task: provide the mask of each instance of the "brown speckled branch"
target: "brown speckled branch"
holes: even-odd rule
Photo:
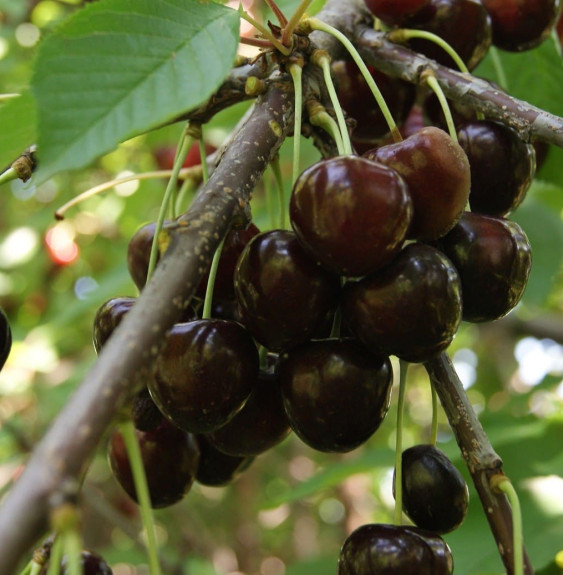
[[[166,331],[174,324],[185,302],[190,299],[220,240],[226,232],[236,211],[248,201],[255,184],[293,126],[293,93],[289,87],[278,85],[256,103],[254,111],[235,137],[208,182],[172,234],[170,245],[138,301],[106,344],[96,363],[33,452],[24,472],[6,498],[0,510],[0,574],[11,575],[22,557],[47,527],[50,506],[62,491],[76,491],[79,479],[100,439],[135,386],[135,380],[150,363],[161,347]]]

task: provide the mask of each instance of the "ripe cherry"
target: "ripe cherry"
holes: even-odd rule
[[[284,405],[292,428],[304,443],[317,450],[328,452],[347,452],[364,443],[380,426],[389,408],[392,379],[391,364],[386,356],[370,353],[353,339],[330,339],[313,341],[292,349],[283,356],[280,365],[280,377]]]
[[[451,575],[453,571],[453,558],[448,546],[439,536],[415,527],[380,524],[367,524],[358,528],[349,535],[341,549],[338,564],[338,575]]]
[[[423,239],[435,239],[443,235],[454,226],[465,208],[469,197],[471,182],[470,164],[464,150],[444,130],[430,126],[418,131],[401,142],[380,147],[365,154],[368,158],[385,165],[399,173],[407,184],[409,193],[413,202],[413,218],[408,233],[408,238]]]
[[[2,369],[6,362],[11,350],[12,344],[12,334],[10,325],[4,310],[0,307],[0,370]]]
[[[80,554],[80,563],[83,575],[113,575],[113,572],[111,568],[101,556],[89,550],[82,550]],[[61,575],[68,575],[70,573],[67,556],[63,556],[60,567],[60,571]],[[48,571],[49,563],[48,561],[40,571],[39,575],[46,575]]]
[[[149,432],[136,431],[148,485],[152,508],[163,508],[178,502],[185,496],[191,487],[197,471],[200,453],[194,437],[175,427],[164,420],[158,428]],[[134,484],[132,473],[123,438],[120,432],[116,429],[112,434],[108,446],[108,456],[111,470],[122,487],[133,500],[138,501]]]
[[[350,282],[344,289],[342,301],[342,319],[354,335],[372,351],[397,356],[410,362],[423,362],[447,348],[455,335],[461,319],[461,282],[453,263],[438,250],[428,245],[414,243],[406,246],[389,265],[357,282]]]
[[[110,299],[100,306],[96,314],[93,324],[93,342],[96,352],[99,353],[104,345],[121,321],[124,316],[133,306],[137,300],[132,297],[120,297]]]
[[[329,271],[346,276],[362,276],[374,271],[389,261],[401,248],[412,219],[412,203],[405,183],[396,171],[389,167],[357,156],[340,156],[326,160],[322,160],[305,169],[295,181],[290,201],[290,216],[292,227],[307,253]]]
[[[148,384],[152,398],[164,416],[181,429],[193,433],[210,433],[225,424],[242,408],[255,384],[258,373],[258,354],[256,346],[248,332],[239,323],[215,319],[203,319],[190,322],[176,324],[167,336],[165,345],[155,362],[155,375]]]
[[[470,322],[484,322],[499,319],[512,310],[522,297],[528,280],[532,259],[530,244],[524,232],[517,223],[505,219],[473,213],[465,213],[456,226],[445,236],[439,240],[438,245],[451,260],[457,269],[461,279],[463,298],[463,319]]]
[[[405,0],[401,1],[395,0],[365,0],[365,4],[372,13],[383,22],[390,26],[403,26],[418,12],[429,4],[431,0]]]
[[[414,523],[419,527],[438,534],[445,534],[457,528],[462,523],[466,516],[469,500],[468,487],[461,474],[442,451],[434,446],[422,444],[406,449],[402,454],[402,486],[403,510]]]
[[[235,289],[241,320],[257,341],[272,351],[280,351],[309,340],[324,321],[328,313],[335,308],[340,290],[340,279],[319,266],[306,253],[294,233],[286,230],[273,230],[255,236],[240,256],[235,273]]]
[[[198,435],[197,440],[200,450],[200,459],[198,469],[196,475],[196,481],[203,485],[214,487],[223,486],[233,481],[252,463],[255,457],[234,456],[228,455],[220,451],[210,443],[209,439],[204,435]]]

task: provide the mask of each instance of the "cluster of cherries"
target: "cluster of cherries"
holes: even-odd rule
[[[130,406],[154,508],[166,507],[182,500],[195,481],[208,486],[226,485],[250,465],[255,457],[281,442],[292,431],[311,448],[325,452],[349,452],[366,442],[380,426],[389,408],[392,383],[391,354],[409,362],[425,362],[449,347],[461,322],[489,322],[505,316],[521,299],[531,267],[531,249],[523,230],[505,217],[521,203],[535,173],[535,152],[512,129],[455,108],[458,143],[439,127],[424,125],[434,109],[431,98],[418,105],[412,85],[372,73],[401,122],[404,140],[389,144],[380,112],[364,100],[357,70],[348,61],[334,66],[341,104],[359,123],[352,135],[354,147],[364,155],[346,155],[321,160],[303,171],[293,186],[289,211],[292,230],[278,229],[262,232],[254,225],[229,231],[219,260],[211,318],[200,317],[208,276],[204,277],[181,320],[169,332],[163,349]],[[437,447],[420,444],[403,452],[403,509],[416,526],[364,525],[349,535],[340,554],[339,575],[453,573],[451,552],[440,536],[462,523],[468,504],[467,486],[458,471]],[[434,0],[366,0],[368,6],[387,26],[426,29],[446,38],[472,70],[493,43],[505,49],[520,50],[539,44],[555,23],[558,1]],[[139,290],[146,284],[155,224],[140,228],[128,245],[128,268]],[[99,309],[94,322],[94,345],[100,350],[137,298],[110,299]],[[116,428],[108,443],[109,462],[116,479],[133,499],[137,498],[123,438]],[[452,62],[426,40],[411,40],[412,47],[448,65]]]

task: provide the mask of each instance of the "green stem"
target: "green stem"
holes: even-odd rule
[[[35,561],[31,560],[24,568],[20,573],[19,575],[30,575],[33,567],[35,565],[39,566],[39,569],[41,569],[41,565],[40,567]]]
[[[469,71],[465,63],[449,43],[439,36],[428,31],[412,29],[401,29],[391,32],[388,36],[390,41],[400,43],[416,38],[427,40],[442,48],[454,61],[461,72],[469,74]]]
[[[68,568],[67,570],[69,575],[85,575],[81,563],[82,540],[76,529],[69,529],[63,534],[65,555],[68,563]]]
[[[208,182],[209,178],[209,173],[207,161],[207,153],[206,153],[204,137],[203,132],[203,126],[200,127],[201,133],[199,140],[200,159],[201,163],[202,171],[202,180],[204,184]]]
[[[279,229],[286,229],[287,223],[285,195],[279,157],[277,154],[271,162],[271,168],[275,178],[279,213]]]
[[[287,23],[287,19],[283,13],[274,0],[265,0],[265,2],[272,11],[276,17],[280,26],[280,27],[284,27]]]
[[[42,570],[43,566],[33,561],[30,564],[30,566],[29,575],[40,575]],[[22,575],[24,575],[23,572]]]
[[[344,155],[345,151],[344,144],[336,122],[325,109],[315,111],[315,113],[309,115],[309,120],[311,124],[320,127],[326,131],[334,140],[340,155]]]
[[[177,186],[178,176],[183,164],[188,151],[193,143],[193,137],[187,134],[185,129],[180,139],[179,148],[176,155],[171,176],[168,182],[161,205],[155,228],[154,236],[150,254],[147,276],[147,282],[148,282],[156,266],[158,254],[158,237],[162,229],[170,201]]]
[[[516,491],[513,485],[509,479],[505,477],[494,486],[507,495],[512,510],[513,526],[514,569],[514,575],[523,575],[524,571],[523,553],[522,517],[519,499]]]
[[[330,65],[330,58],[326,55],[321,55],[317,60],[318,65],[320,66],[323,72],[325,82],[337,119],[340,133],[342,138],[344,150],[344,154],[348,155],[352,153],[352,147],[346,123],[341,105],[340,105],[332,79]]]
[[[210,319],[211,316],[214,286],[222,250],[225,240],[223,237],[213,256],[206,288],[206,292],[202,314],[202,319]]]
[[[284,28],[282,35],[281,41],[284,46],[287,46],[289,42],[289,38],[299,23],[312,1],[313,0],[301,0],[299,5]]]
[[[61,535],[57,534],[53,543],[50,554],[49,561],[49,565],[47,575],[60,575],[60,567],[63,555],[63,543]]]
[[[269,30],[264,26],[247,13],[243,9],[241,4],[238,11],[240,17],[249,23],[269,41],[270,41],[275,48],[283,54],[287,56],[291,52],[290,48],[285,47],[278,39],[274,37],[270,30]]]
[[[377,86],[372,76],[357,50],[346,36],[341,32],[335,28],[315,18],[308,18],[307,25],[314,30],[319,30],[330,34],[339,40],[344,46],[350,54],[359,68],[366,82],[370,88],[385,119],[391,132],[394,141],[398,142],[402,141],[402,137],[390,111],[381,92]]]
[[[259,348],[259,364],[261,369],[266,369],[267,367],[267,362],[268,350],[269,349],[264,346],[260,345]]]
[[[455,125],[449,105],[441,87],[434,75],[430,73],[420,75],[436,95],[442,108],[443,113],[445,117],[450,137],[457,143],[458,141]]]
[[[18,175],[16,171],[12,168],[10,167],[0,175],[0,185],[18,179]]]
[[[300,158],[301,129],[302,123],[302,109],[303,105],[302,90],[302,69],[300,65],[296,64],[290,64],[289,69],[294,84],[295,100],[294,134],[293,149],[292,183],[295,183],[300,172],[299,162]]]
[[[269,229],[276,229],[277,225],[276,215],[276,211],[274,207],[275,201],[274,196],[273,185],[270,178],[264,178],[263,181],[265,189],[269,224]]]
[[[508,79],[507,78],[498,50],[495,46],[491,46],[489,50],[495,72],[497,77],[498,83],[504,91],[509,91]]]
[[[139,502],[142,521],[146,532],[147,540],[147,548],[149,563],[149,571],[150,575],[159,575],[161,574],[158,556],[158,550],[153,516],[148,485],[139,445],[137,439],[134,426],[131,421],[127,421],[120,424],[119,428],[122,435],[131,467],[137,498]]]
[[[395,478],[394,482],[395,494],[395,504],[394,523],[399,526],[402,522],[402,442],[403,420],[404,405],[407,374],[409,363],[400,359],[400,369],[399,392],[397,408],[396,440],[395,453]]]
[[[438,422],[438,397],[436,391],[434,387],[431,382],[431,384],[432,410],[432,417],[431,434],[430,443],[435,446],[437,442]]]
[[[176,213],[182,213],[187,206],[188,202],[186,198],[191,193],[193,198],[193,193],[195,186],[193,180],[189,177],[184,180],[177,194],[175,204],[175,209]]]

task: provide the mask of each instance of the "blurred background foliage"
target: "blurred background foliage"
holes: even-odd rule
[[[71,198],[93,186],[129,172],[139,173],[157,169],[157,150],[173,150],[183,126],[176,125],[130,140],[86,170],[63,174],[39,186],[17,182],[0,189],[0,302],[11,322],[15,344],[0,379],[0,496],[5,495],[25,464],[26,457],[96,358],[91,341],[92,320],[99,306],[109,298],[137,294],[125,265],[128,240],[142,224],[155,220],[166,182],[157,179],[123,185],[90,199],[69,211],[65,220],[56,223],[52,212]],[[217,489],[195,485],[182,503],[156,513],[167,573],[202,575],[323,575],[335,572],[339,547],[352,529],[367,522],[392,522],[391,484],[396,415],[394,401],[385,423],[364,446],[346,455],[316,453],[292,435],[273,451],[261,455],[233,485]],[[551,148],[525,203],[513,216],[530,236],[534,260],[531,279],[523,301],[509,317],[489,325],[463,325],[450,350],[467,392],[522,499],[525,541],[534,565],[542,575],[563,573],[563,279],[563,150]],[[85,545],[103,554],[118,575],[147,573],[138,511],[110,475],[103,441],[85,480],[83,497]],[[28,85],[37,41],[83,4],[80,0],[0,0],[0,94],[18,93]],[[510,93],[563,117],[563,65],[552,38],[527,54],[500,55]],[[457,574],[495,574],[504,572],[477,496],[472,488],[468,520],[455,532],[445,537],[453,551]],[[425,371],[417,365],[410,370],[406,412],[405,447],[428,440],[431,417],[430,391]],[[205,130],[208,142],[219,146],[244,112],[244,104],[220,114]],[[254,193],[253,214],[260,229],[271,227],[265,187],[272,184],[268,173]],[[440,413],[439,444],[470,481],[444,415]],[[281,153],[287,196],[290,191],[291,145],[288,141]],[[475,73],[498,81],[498,70],[488,58]],[[316,151],[304,141],[303,166],[319,157]],[[278,2],[289,11],[297,2]]]

